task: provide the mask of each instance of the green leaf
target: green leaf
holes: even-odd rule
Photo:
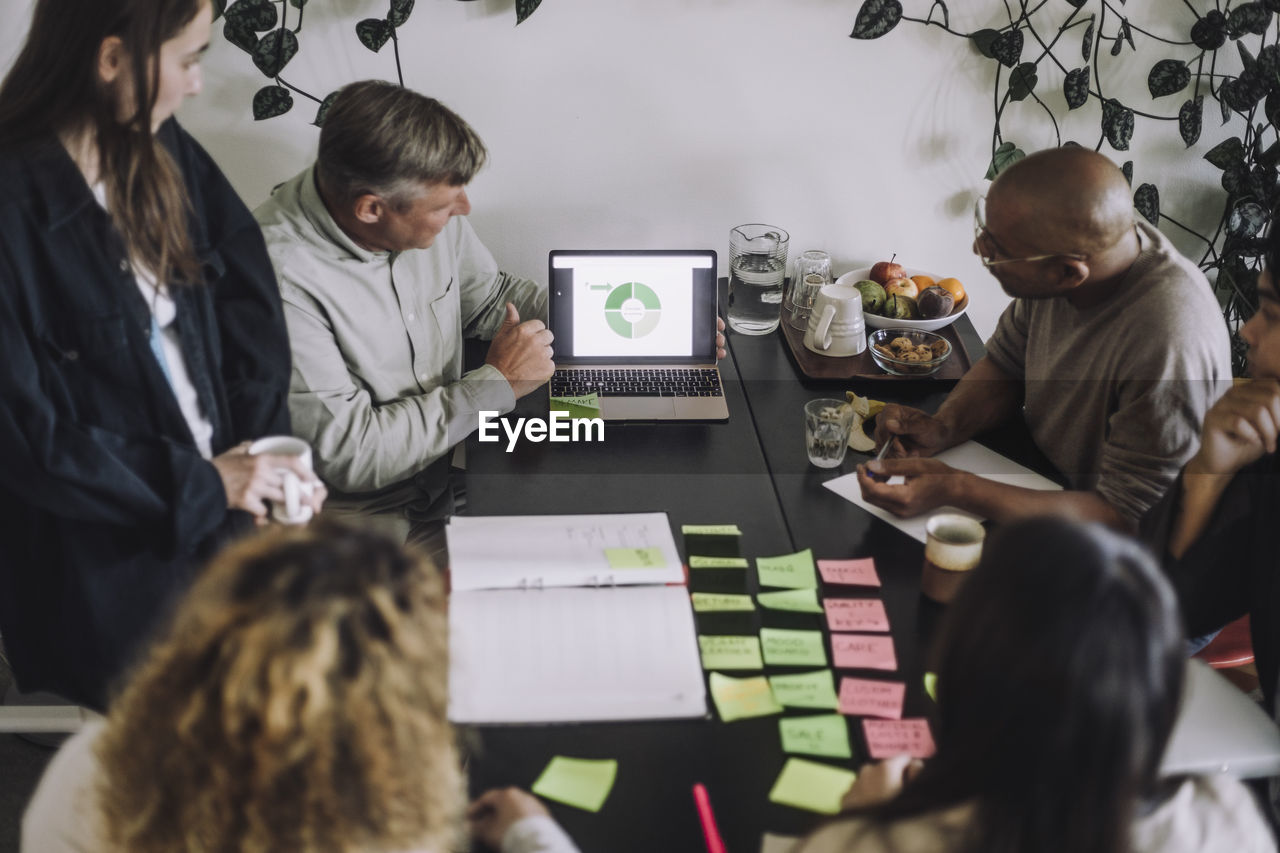
[[[415,0],[391,0],[387,21],[394,27],[400,27],[407,21],[415,5]]]
[[[1069,108],[1073,110],[1085,104],[1088,100],[1091,70],[1087,65],[1068,72],[1064,80],[1064,96]]]
[[[539,7],[543,0],[516,0],[517,25],[523,22],[535,12]]]
[[[1221,181],[1222,187],[1230,194],[1235,195],[1247,191],[1250,175],[1248,165],[1241,161],[1230,165],[1224,170]]]
[[[1246,34],[1252,34],[1261,35],[1265,34],[1270,23],[1272,13],[1258,2],[1249,2],[1236,7],[1230,11],[1227,21],[1227,31],[1231,38],[1236,39]]]
[[[1262,0],[1262,3],[1265,8],[1273,12],[1280,12],[1280,0]]]
[[[1103,102],[1102,115],[1102,130],[1109,144],[1115,149],[1121,151],[1128,150],[1134,127],[1134,112],[1114,99],[1109,99]]]
[[[1005,141],[998,146],[993,153],[993,157],[985,176],[987,180],[992,180],[1001,172],[1014,163],[1024,158],[1026,154],[1013,143]]]
[[[212,0],[213,20],[217,20],[224,13],[226,6],[226,0]]]
[[[249,26],[243,23],[227,20],[224,26],[223,33],[226,40],[252,55],[257,46],[258,40],[257,33]]]
[[[1188,148],[1196,143],[1201,135],[1204,95],[1198,95],[1194,98],[1188,99],[1180,108],[1178,121],[1180,135]]]
[[[1215,50],[1225,44],[1227,37],[1227,24],[1226,17],[1219,11],[1215,9],[1210,11],[1193,25],[1190,35],[1194,44],[1203,50],[1210,51]]]
[[[379,51],[391,37],[393,28],[386,20],[369,18],[359,21],[356,26],[356,33],[361,43],[367,48],[375,53]]]
[[[1238,137],[1232,137],[1216,145],[1204,155],[1204,159],[1213,165],[1221,169],[1226,169],[1244,160],[1245,150],[1242,140]]]
[[[1268,219],[1267,213],[1258,203],[1251,201],[1241,201],[1234,206],[1228,218],[1227,227],[1228,233],[1235,237],[1243,239],[1250,238],[1260,233],[1265,226]]]
[[[307,0],[289,0],[290,4],[296,8],[301,9],[307,4]]]
[[[1037,69],[1034,63],[1027,62],[1021,64],[1011,72],[1009,80],[1009,96],[1012,101],[1022,101],[1033,92],[1038,80]]]
[[[1129,160],[1122,165],[1121,170],[1126,180],[1127,184],[1132,185],[1133,175],[1133,161]]]
[[[276,29],[264,35],[253,52],[253,62],[264,75],[275,78],[298,52],[298,43],[295,33],[286,29]]]
[[[890,32],[901,20],[903,10],[899,0],[865,0],[859,11],[850,37],[864,40],[878,38]]]
[[[998,36],[991,45],[992,54],[1000,63],[1009,68],[1013,68],[1019,64],[1024,44],[1024,37],[1020,29],[1013,29]]]
[[[318,127],[322,126],[333,103],[339,94],[339,90],[336,90],[325,97],[318,109],[313,124]]]
[[[292,95],[286,87],[272,85],[261,88],[255,94],[252,102],[253,118],[258,121],[278,116],[290,111],[294,103]]]
[[[1086,62],[1089,61],[1093,45],[1095,24],[1093,20],[1087,25],[1081,45],[1082,60]]]
[[[1134,195],[1134,206],[1152,225],[1158,227],[1159,213],[1159,193],[1157,187],[1150,183],[1143,183],[1136,191]]]
[[[976,49],[984,56],[988,58],[995,58],[992,48],[993,42],[998,38],[1000,34],[997,30],[987,28],[978,30],[971,34],[970,39]]]
[[[1082,7],[1087,0],[1066,0],[1069,4],[1076,8]]]
[[[237,0],[225,9],[224,16],[229,24],[233,23],[245,26],[259,32],[271,29],[278,24],[278,15],[275,7],[271,0]]]
[[[1169,59],[1165,59],[1156,63],[1152,68],[1148,76],[1148,88],[1153,98],[1174,94],[1182,90],[1189,84],[1192,74],[1184,61]]]
[[[1242,42],[1237,42],[1237,47],[1241,60],[1244,71],[1250,71],[1256,66],[1257,61]]]

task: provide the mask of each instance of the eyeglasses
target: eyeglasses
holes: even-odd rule
[[[997,258],[995,253],[1006,254],[986,228],[986,196],[979,196],[975,202],[974,213],[974,230],[975,236],[973,248],[983,265],[989,267],[1018,262],[1032,262],[1058,258],[1070,258],[1078,260],[1087,260],[1087,256],[1070,253],[1054,253],[1015,258]]]

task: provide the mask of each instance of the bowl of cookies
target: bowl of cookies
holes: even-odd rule
[[[874,361],[881,369],[893,375],[917,377],[934,374],[952,354],[952,344],[945,338],[932,332],[907,328],[887,328],[873,331],[868,339],[869,350]]]

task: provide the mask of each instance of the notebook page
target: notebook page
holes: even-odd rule
[[[695,717],[706,714],[705,692],[689,597],[684,587],[657,586],[602,589],[568,588],[533,590],[454,591],[450,600],[450,720],[469,723],[560,722]]]

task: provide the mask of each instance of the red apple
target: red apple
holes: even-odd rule
[[[890,280],[885,286],[885,291],[888,296],[896,295],[907,296],[914,299],[918,297],[919,293],[919,288],[916,282],[909,278],[904,277],[900,277]]]
[[[868,277],[883,286],[892,280],[906,277],[906,270],[892,259],[888,261],[881,261],[872,266]]]

